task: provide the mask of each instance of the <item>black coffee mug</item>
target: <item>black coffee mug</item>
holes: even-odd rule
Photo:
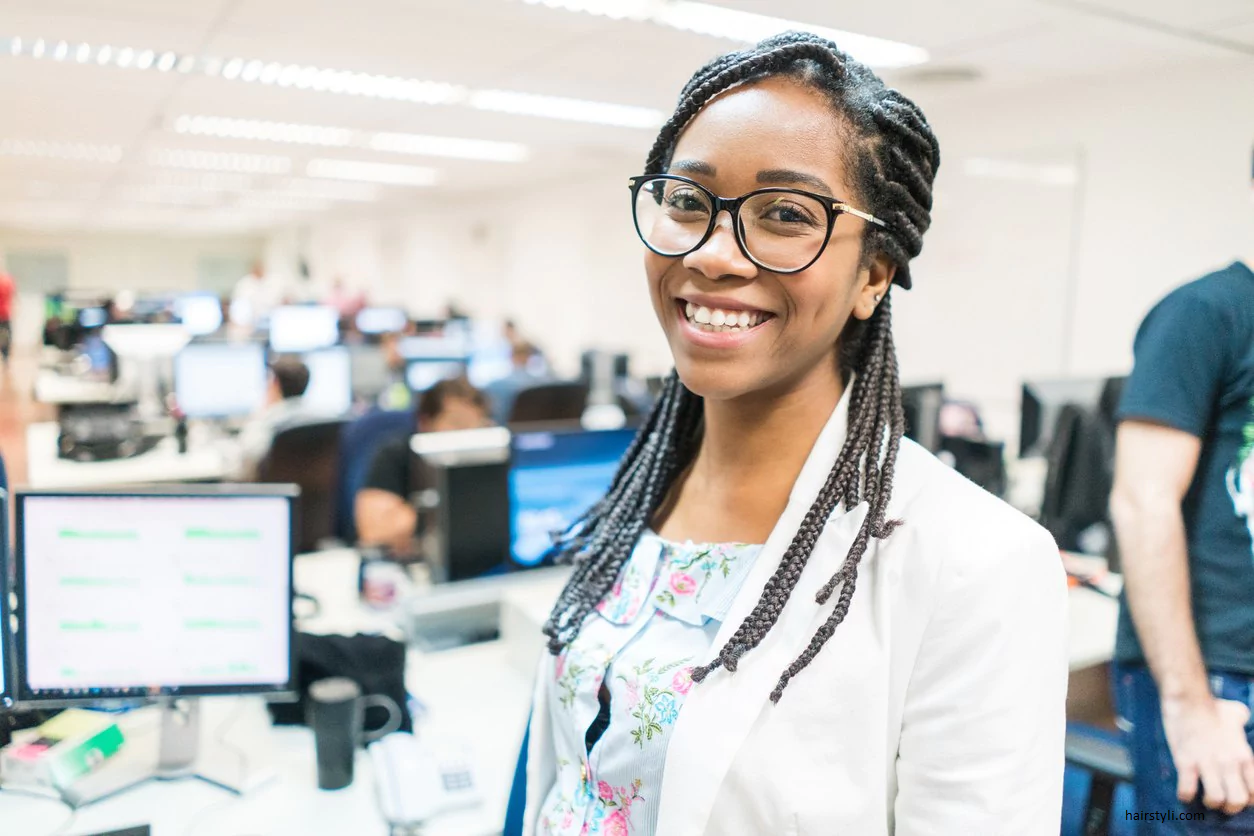
[[[307,724],[314,733],[316,750],[318,787],[325,790],[341,789],[352,783],[355,753],[359,747],[396,731],[401,723],[401,712],[393,700],[383,695],[362,696],[360,687],[352,680],[341,676],[319,680],[309,686],[307,705]],[[388,721],[379,729],[366,731],[364,727],[366,708],[381,707],[389,713]]]

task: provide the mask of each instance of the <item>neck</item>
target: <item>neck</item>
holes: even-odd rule
[[[703,439],[689,475],[697,488],[736,485],[755,485],[764,490],[775,488],[790,491],[815,441],[842,397],[844,385],[838,373],[813,376],[787,391],[725,401],[705,401]]]

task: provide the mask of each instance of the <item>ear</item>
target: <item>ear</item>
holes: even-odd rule
[[[868,320],[874,313],[876,309],[888,292],[896,272],[896,264],[883,255],[877,255],[871,263],[860,269],[859,276],[859,288],[852,313],[858,320]]]

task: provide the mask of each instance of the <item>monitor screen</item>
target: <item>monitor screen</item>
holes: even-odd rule
[[[606,493],[612,482],[620,460],[635,437],[635,429],[600,431],[531,432],[515,434],[512,444],[512,460],[509,480],[510,498],[512,556],[516,563],[528,567],[537,565],[551,546],[551,532],[564,530]]]
[[[941,414],[944,403],[944,391],[942,383],[901,387],[903,411],[905,418],[905,436],[934,453],[939,452],[941,448]]]
[[[1022,384],[1019,449],[1020,457],[1041,456],[1045,455],[1052,440],[1054,428],[1063,406],[1070,404],[1092,408],[1098,405],[1105,381],[1099,378],[1062,379],[1026,381]]]
[[[406,367],[406,380],[411,392],[423,392],[442,380],[455,378],[465,373],[465,365],[459,361],[439,360],[411,360]]]
[[[298,353],[336,345],[339,338],[338,313],[335,308],[328,306],[281,306],[272,312],[269,319],[269,339],[272,350],[279,353]]]
[[[78,324],[85,329],[92,329],[102,327],[107,323],[108,319],[107,311],[101,307],[90,307],[81,309],[78,313]]]
[[[303,354],[302,359],[310,373],[309,383],[301,401],[307,412],[329,416],[338,416],[348,413],[352,406],[351,355],[346,347],[333,347]]]
[[[174,305],[175,316],[193,337],[204,336],[215,333],[223,324],[222,304],[215,295],[207,294],[189,294],[176,298]]]
[[[180,410],[189,418],[216,418],[243,417],[254,413],[264,405],[268,378],[264,345],[257,343],[194,343],[186,347],[176,356],[174,365],[175,399]]]
[[[401,308],[385,307],[368,307],[362,309],[357,315],[355,319],[357,330],[364,334],[374,335],[388,333],[396,333],[404,331],[408,323],[407,314]]]
[[[282,692],[290,690],[292,675],[292,494],[273,489],[232,492],[185,490],[123,493],[19,493],[17,500],[17,688],[19,701],[75,701],[144,696]]]
[[[377,346],[360,345],[349,347],[351,383],[354,396],[363,399],[371,399],[377,397],[395,380],[388,365],[388,360],[382,349]]]

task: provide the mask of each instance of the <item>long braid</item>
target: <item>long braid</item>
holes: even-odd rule
[[[937,142],[920,109],[830,42],[807,33],[786,33],[747,49],[721,56],[697,71],[682,91],[675,112],[661,130],[647,158],[645,173],[665,172],[681,131],[713,98],[732,87],[775,75],[786,76],[826,94],[834,110],[852,129],[852,149],[841,149],[863,207],[890,224],[889,231],[867,224],[863,242],[864,261],[883,256],[896,266],[895,283],[910,288],[909,261],[919,254],[930,219],[933,182],[940,160]],[[783,672],[770,698],[777,702],[790,681],[809,665],[850,611],[861,562],[873,540],[886,539],[901,522],[887,517],[904,423],[898,366],[892,334],[890,293],[866,322],[850,321],[837,346],[841,371],[853,377],[846,442],[755,606],[711,662],[692,671],[698,683],[720,667],[734,672],[741,657],[762,642],[784,609],[831,515],[840,507],[848,512],[865,501],[868,509],[843,563],[815,596],[821,606],[835,596],[833,609],[804,651]],[[672,373],[640,433],[626,455],[606,496],[556,540],[552,553],[557,559],[576,565],[545,626],[551,652],[557,653],[576,636],[583,622],[614,585],[640,537],[664,503],[677,479],[693,460],[701,438],[703,402]]]

